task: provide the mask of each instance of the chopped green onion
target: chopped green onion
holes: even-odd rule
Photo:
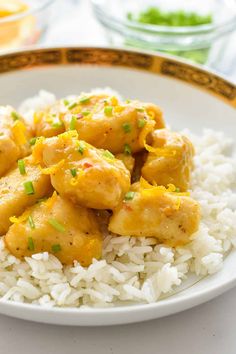
[[[138,119],[138,126],[139,128],[143,128],[146,124],[146,120],[142,118]]]
[[[90,100],[90,98],[85,96],[86,97],[82,97],[79,101],[79,103],[84,104],[89,102]]]
[[[175,192],[178,193],[180,192],[180,188],[176,187]]]
[[[71,104],[68,106],[68,109],[71,110],[77,106],[77,103],[75,102]]]
[[[76,126],[77,119],[76,116],[72,116],[70,123],[69,129],[71,130],[75,130]]]
[[[132,151],[131,152],[131,148],[129,144],[125,144],[124,147],[124,153],[128,155],[131,155]]]
[[[113,107],[111,106],[107,106],[105,107],[104,108],[104,112],[106,116],[112,116]]]
[[[31,195],[35,194],[35,192],[33,184],[31,181],[28,181],[23,184],[25,192],[27,195]]]
[[[31,229],[35,229],[35,224],[31,215],[30,217],[29,215],[28,220],[29,224]]]
[[[82,156],[85,148],[85,144],[83,142],[79,142],[79,146],[78,151]]]
[[[131,200],[134,198],[135,192],[131,191],[130,191],[126,193],[124,198],[126,201]]]
[[[52,252],[56,253],[62,250],[61,249],[61,248],[60,244],[54,244],[54,246],[53,244],[51,248]]]
[[[87,116],[92,112],[88,111],[83,111],[82,114],[83,116]]]
[[[131,127],[130,123],[123,123],[122,127],[125,133],[130,133],[131,131]]]
[[[33,239],[31,238],[33,237],[29,237],[28,240],[28,250],[33,251],[34,251],[35,248]]]
[[[68,106],[69,105],[69,101],[66,99],[64,99],[63,102],[65,106]]]
[[[129,99],[128,99],[124,102],[128,104],[132,101]]]
[[[32,138],[31,138],[29,142],[31,146],[35,145],[37,139],[38,138],[34,137]]]
[[[136,108],[136,111],[139,112],[144,112],[145,111],[144,108]]]
[[[76,177],[77,174],[77,170],[75,168],[71,168],[73,169],[70,169],[71,175],[74,177]]]
[[[21,175],[25,175],[26,174],[25,163],[23,159],[19,159],[17,163],[18,163],[18,167]]]
[[[52,127],[55,128],[59,128],[63,126],[63,122],[61,121],[57,122],[52,123]]]
[[[14,111],[12,111],[11,114],[11,116],[13,119],[15,121],[20,119],[20,117],[18,113]]]
[[[108,150],[104,150],[102,154],[105,158],[112,159],[114,159],[115,158],[113,154],[109,151]]]
[[[61,224],[55,219],[49,219],[48,221],[51,226],[56,230],[63,233],[64,231],[65,233],[65,227]]]

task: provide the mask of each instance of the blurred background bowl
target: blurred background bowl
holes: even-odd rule
[[[2,12],[2,16],[0,16],[0,50],[4,50],[28,45],[37,43],[44,34],[50,21],[51,17],[52,6],[57,0],[12,0],[4,2],[0,2],[0,14]]]
[[[145,1],[137,0],[92,0],[94,12],[99,22],[106,28],[109,39],[112,44],[133,46],[142,48],[167,52],[171,54],[178,55],[202,64],[211,62],[213,60],[215,61],[217,56],[223,48],[227,39],[229,40],[229,36],[236,28],[236,0],[204,0],[199,1],[191,0],[149,0]],[[155,7],[166,13],[178,11],[192,13],[202,16],[206,16],[210,15],[212,19],[212,23],[190,26],[173,26],[142,23],[135,21],[129,19],[129,13],[136,16],[151,7]],[[218,49],[214,50],[216,44]]]

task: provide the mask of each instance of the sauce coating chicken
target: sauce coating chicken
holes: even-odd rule
[[[3,177],[0,180],[0,236],[6,233],[11,223],[9,219],[14,216],[18,216],[24,212],[25,208],[34,204],[37,200],[46,196],[50,195],[52,189],[49,176],[43,175],[38,167],[31,164],[29,157],[24,159],[25,170],[25,174],[22,175],[18,167],[16,167],[10,171]],[[32,183],[32,189],[27,190],[27,186],[30,187]]]
[[[111,216],[108,228],[112,232],[124,236],[129,235],[139,237],[145,236],[148,237],[156,237],[161,242],[174,247],[184,245],[190,241],[190,237],[198,228],[200,220],[200,211],[198,203],[191,198],[187,196],[178,195],[178,193],[172,193],[165,190],[161,187],[153,187],[150,185],[146,188],[140,187],[140,183],[136,183],[131,186],[131,191],[126,195],[126,199],[115,209],[113,215]]]
[[[135,160],[133,156],[125,154],[126,153],[122,153],[115,155],[116,158],[122,161],[127,169],[129,170],[130,174],[132,174],[134,168],[135,162]]]
[[[193,165],[194,148],[190,140],[182,134],[173,132],[166,129],[162,129],[158,130],[155,130],[152,134],[153,141],[152,146],[156,152],[149,152],[147,159],[142,169],[142,176],[151,183],[167,186],[169,183],[173,184],[182,191],[186,191],[189,187],[190,175]]]
[[[28,208],[18,221],[11,226],[4,239],[6,246],[12,254],[19,258],[30,256],[35,253],[43,252],[47,251],[53,254],[64,264],[72,264],[74,260],[78,261],[82,266],[87,266],[91,263],[93,258],[100,258],[102,249],[102,237],[93,211],[87,209],[79,206],[74,206],[70,201],[63,199],[55,194],[45,202],[39,203],[32,207]]]
[[[29,127],[25,123],[23,119],[12,107],[8,106],[0,106],[0,177],[4,175],[12,166],[18,159],[25,156],[30,153],[30,150],[28,142],[29,139],[32,135]]]
[[[160,109],[153,104],[145,103],[141,103],[137,101],[130,101],[127,103],[121,103],[116,97],[102,94],[98,95],[94,94],[84,94],[69,101],[68,103],[66,99],[66,104],[61,110],[61,118],[67,131],[73,129],[78,130],[80,139],[85,141],[98,148],[107,149],[115,154],[124,152],[124,150],[128,148],[133,152],[139,151],[144,147],[144,143],[140,137],[147,123],[151,129],[148,130],[151,131],[155,128],[162,128],[165,126]],[[41,128],[40,135],[49,136],[44,132]]]
[[[75,131],[65,133],[55,137],[43,140],[36,144],[33,150],[33,156],[47,167],[43,173],[50,174],[52,184],[56,191],[62,196],[69,199],[75,203],[91,208],[100,209],[112,209],[117,206],[129,189],[130,185],[130,174],[122,162],[114,157],[109,151],[101,150],[97,149],[86,143],[77,139],[77,134]]]

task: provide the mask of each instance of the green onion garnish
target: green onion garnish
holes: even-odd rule
[[[77,119],[76,116],[72,116],[70,123],[69,129],[71,130],[75,130],[76,126]]]
[[[73,103],[68,106],[69,111],[70,110],[71,110],[78,105],[77,104],[76,102]]]
[[[31,229],[35,229],[35,224],[31,215],[30,217],[29,215],[28,220],[29,224]]]
[[[65,106],[68,106],[69,105],[69,101],[66,99],[64,99],[63,102]]]
[[[84,104],[89,102],[90,100],[90,98],[85,96],[86,97],[82,97],[79,101],[79,103]]]
[[[81,142],[79,142],[79,146],[78,151],[82,156],[85,148],[85,144]]]
[[[57,122],[55,122],[51,124],[53,128],[59,128],[63,126],[63,122],[61,121]]]
[[[130,191],[126,193],[124,198],[126,201],[131,200],[134,198],[135,192],[131,191]]]
[[[28,241],[28,250],[33,251],[34,251],[35,247],[34,246],[34,242],[31,236],[30,238],[29,236]]]
[[[35,145],[37,139],[38,138],[34,137],[32,138],[31,138],[29,142],[31,146]]]
[[[130,133],[131,131],[131,127],[130,123],[124,123],[123,122],[122,127],[125,133]]]
[[[132,101],[129,99],[128,99],[124,102],[128,104]]]
[[[125,144],[124,147],[124,153],[127,155],[131,155],[132,151],[131,152],[131,148],[129,144]]]
[[[25,192],[27,195],[33,195],[35,192],[33,184],[31,181],[28,181],[23,184]]]
[[[104,112],[106,116],[112,116],[113,107],[111,106],[107,106],[105,107],[104,108]]]
[[[11,114],[11,116],[13,119],[15,121],[20,119],[20,117],[18,113],[14,111],[12,111]]]
[[[83,111],[82,114],[83,116],[87,116],[92,112],[88,111]]]
[[[71,175],[74,177],[76,177],[77,174],[77,170],[75,168],[71,168],[73,169],[70,169]]]
[[[178,193],[180,192],[180,188],[176,187],[175,192]]]
[[[19,159],[17,163],[18,163],[18,167],[21,175],[25,175],[26,174],[25,163],[23,159]]]
[[[136,111],[139,112],[144,112],[144,109],[142,108],[136,108]]]
[[[146,124],[146,120],[142,118],[138,119],[138,126],[139,128],[143,128]]]
[[[113,154],[109,151],[108,150],[104,150],[102,154],[105,158],[112,159],[114,159],[115,158]]]
[[[62,250],[61,249],[61,248],[60,244],[54,244],[54,246],[53,244],[51,248],[52,252],[56,253]]]
[[[65,233],[65,227],[61,224],[55,219],[49,219],[48,221],[51,226],[56,230],[63,233],[64,231]]]

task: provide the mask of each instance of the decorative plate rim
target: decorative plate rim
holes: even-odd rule
[[[63,47],[57,46],[53,47],[49,46],[37,47],[39,46],[33,46],[28,48],[11,51],[5,51],[0,54],[0,74],[21,70],[28,70],[33,68],[60,65],[76,65],[80,64],[88,65],[113,66],[130,68],[144,71],[169,77],[183,81],[216,96],[232,107],[236,108],[236,84],[230,81],[222,75],[207,67],[194,64],[189,61],[173,57],[173,56],[146,50],[127,49],[116,47],[112,48],[91,46],[68,46]]]

